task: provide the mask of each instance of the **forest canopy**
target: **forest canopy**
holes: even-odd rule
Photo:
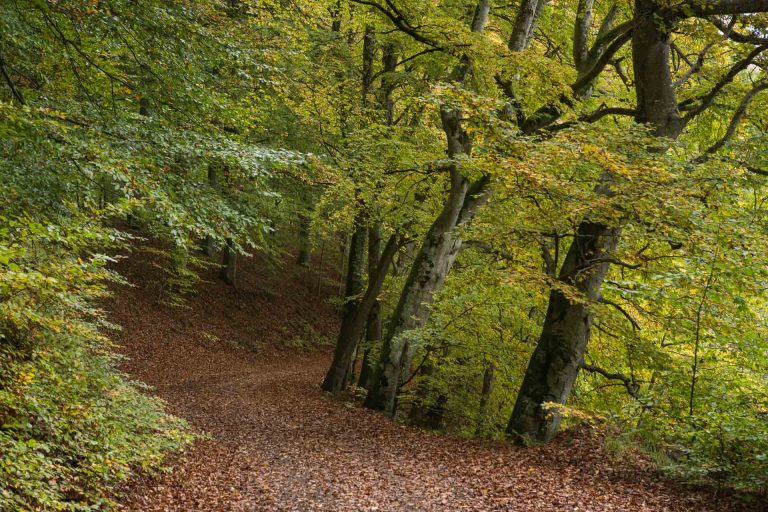
[[[344,282],[334,356],[321,387],[330,394],[359,396],[362,405],[412,425],[457,435],[501,439],[524,446],[548,443],[564,428],[587,424],[601,431],[616,454],[638,450],[650,455],[658,469],[683,480],[757,492],[768,487],[768,188],[768,3],[763,0],[662,1],[320,0],[140,0],[16,0],[0,2],[0,499],[0,509],[89,510],[114,504],[109,490],[138,471],[150,470],[194,438],[183,421],[164,414],[162,403],[119,371],[110,318],[99,306],[110,284],[124,281],[112,265],[145,238],[162,242],[163,300],[183,308],[203,266],[220,263],[222,280],[237,285],[237,258],[259,253],[275,260],[294,249],[305,266],[324,244],[344,245]]]

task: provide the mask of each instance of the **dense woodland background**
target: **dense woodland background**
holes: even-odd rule
[[[184,309],[204,270],[220,263],[219,278],[237,288],[239,264],[253,254],[277,277],[290,265],[343,269],[336,306],[342,326],[332,334],[335,351],[321,388],[408,424],[454,435],[498,439],[523,446],[547,444],[564,428],[590,425],[614,457],[643,452],[657,470],[682,481],[763,496],[768,485],[768,222],[768,91],[768,3],[764,0],[671,1],[649,0],[476,0],[262,0],[5,0],[0,6],[0,510],[95,510],[115,506],[112,488],[137,474],[152,471],[195,438],[184,421],[165,414],[162,402],[120,371],[111,318],[101,307],[109,287],[125,282],[115,263],[150,245],[161,273],[158,300]]]

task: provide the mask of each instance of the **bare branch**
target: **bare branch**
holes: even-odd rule
[[[704,156],[698,158],[696,163],[701,163],[709,158],[713,158],[717,160],[739,166],[748,172],[758,175],[768,177],[768,170],[759,168],[741,160],[723,156],[702,155]]]
[[[715,143],[711,147],[707,149],[706,153],[710,154],[714,153],[724,146],[729,139],[733,136],[739,123],[745,114],[748,107],[755,95],[764,90],[768,89],[768,81],[764,80],[756,84],[751,90],[747,92],[733,115],[725,134]]]
[[[621,313],[631,324],[634,330],[641,330],[639,323],[619,304],[604,298],[600,298],[600,302],[607,305],[612,307]]]
[[[568,128],[575,125],[580,122],[592,123],[597,121],[606,116],[612,115],[629,116],[634,117],[636,110],[634,109],[622,107],[607,107],[603,106],[598,109],[588,114],[581,116],[577,120],[565,122],[548,128],[548,131],[555,132]]]
[[[688,70],[683,76],[673,83],[673,88],[678,88],[684,84],[689,80],[691,76],[697,73],[702,69],[704,62],[706,54],[713,45],[712,43],[709,43],[700,51],[695,62],[691,64]]]
[[[435,41],[419,32],[403,15],[393,4],[390,0],[386,0],[387,8],[377,2],[370,0],[351,0],[355,3],[372,7],[383,14],[402,32],[410,36],[415,40],[434,48],[445,50],[442,46]]]
[[[442,50],[439,48],[428,48],[415,54],[405,58],[400,61],[396,62],[392,67],[393,69],[426,54],[432,53],[438,51]],[[385,68],[375,73],[371,78],[372,82],[374,80],[383,74],[392,71],[392,69]]]

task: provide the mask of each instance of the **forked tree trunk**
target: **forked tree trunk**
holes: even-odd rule
[[[450,170],[451,181],[449,194],[441,212],[428,231],[412,267],[390,323],[371,387],[365,401],[365,407],[384,411],[391,415],[395,413],[397,396],[402,380],[409,373],[416,347],[414,331],[424,326],[430,315],[429,305],[433,302],[434,294],[442,288],[443,283],[457,256],[462,242],[456,231],[458,225],[471,219],[484,196],[487,185],[486,178],[481,179],[479,190],[462,175],[455,163]],[[441,122],[447,141],[447,153],[450,158],[472,154],[472,140],[461,124],[461,111],[444,107],[441,111]],[[483,31],[488,19],[491,0],[478,0],[471,26],[472,31],[478,33]],[[472,69],[468,58],[463,57],[451,73],[451,81],[462,84]]]
[[[379,261],[374,279],[370,280],[364,295],[355,308],[352,315],[346,316],[341,328],[337,341],[333,361],[322,385],[323,390],[338,394],[345,388],[348,369],[353,358],[358,341],[361,337],[366,326],[369,312],[381,290],[386,274],[386,269],[398,248],[398,239],[394,234],[388,242]]]
[[[589,339],[593,316],[589,304],[599,299],[602,284],[609,266],[608,259],[618,243],[619,230],[602,223],[584,220],[578,228],[559,274],[559,280],[573,286],[583,294],[583,300],[571,301],[558,289],[552,290],[541,336],[530,360],[506,431],[517,443],[544,443],[550,441],[558,431],[561,417],[558,413],[547,414],[543,404],[548,401],[563,405],[567,402],[581,366]],[[676,138],[684,127],[678,109],[671,78],[669,28],[654,12],[658,5],[652,0],[636,0],[635,26],[632,36],[633,61],[637,101],[636,121],[653,125],[656,136]]]

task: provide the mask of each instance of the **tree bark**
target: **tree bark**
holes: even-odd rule
[[[513,29],[508,45],[509,50],[513,52],[521,52],[526,48],[529,42],[537,21],[547,0],[523,0],[516,16]]]
[[[322,385],[323,390],[337,394],[342,392],[345,386],[347,373],[350,363],[354,355],[356,346],[365,328],[369,312],[382,288],[386,274],[386,270],[398,248],[399,243],[396,235],[392,235],[389,240],[383,252],[376,270],[374,279],[369,280],[368,286],[363,296],[355,308],[352,315],[346,316],[339,333],[332,363]]]
[[[310,244],[310,217],[304,213],[299,213],[299,252],[297,260],[298,264],[305,267],[309,267],[311,259]]]
[[[368,315],[366,327],[366,342],[358,386],[369,389],[372,372],[370,357],[372,347],[381,342],[382,332],[382,328],[381,307],[378,298],[375,298]],[[370,283],[375,280],[377,270],[381,257],[381,228],[379,223],[369,228],[368,241],[368,279]]]
[[[583,295],[583,300],[574,303],[557,287],[550,292],[549,304],[540,338],[528,365],[507,429],[508,434],[512,435],[518,443],[541,443],[550,441],[557,432],[561,419],[560,415],[548,412],[543,404],[547,402],[562,404],[566,403],[581,365],[588,340],[593,319],[589,302],[599,300],[602,282],[608,269],[608,262],[600,262],[613,252],[618,241],[618,231],[600,223],[585,221],[578,228],[560,271],[558,279],[563,283],[573,287]]]
[[[347,272],[345,290],[345,300],[343,311],[342,326],[346,323],[352,322],[358,308],[361,294],[363,290],[363,280],[365,269],[365,257],[368,231],[364,224],[365,220],[363,212],[359,212],[355,220],[355,231],[350,240],[347,262]],[[349,372],[352,366],[351,358],[347,366],[342,387],[346,387],[346,383],[349,382]],[[356,338],[345,341],[353,344],[353,356],[361,337],[361,332]]]
[[[495,372],[496,368],[495,364],[492,362],[485,367],[483,378],[483,383],[481,391],[478,417],[475,434],[478,436],[483,436],[486,434],[488,421],[488,412],[491,396],[494,388],[495,380]]]
[[[461,240],[456,233],[456,228],[460,222],[470,220],[485,194],[486,179],[481,179],[482,186],[479,194],[470,193],[471,184],[462,174],[455,163],[450,170],[451,182],[449,194],[441,212],[428,231],[408,277],[389,327],[371,387],[365,401],[365,407],[384,411],[391,415],[395,413],[397,396],[404,375],[409,371],[416,348],[413,331],[425,325],[430,315],[430,307],[435,293],[441,289],[446,276],[453,265],[461,246]],[[441,111],[441,121],[447,141],[447,153],[450,158],[471,154],[473,140],[461,125],[461,112],[444,107]],[[483,31],[488,19],[490,0],[479,0],[471,25],[472,31],[478,33]],[[451,74],[452,82],[463,83],[470,72],[471,64],[465,55],[456,66]]]
[[[483,202],[483,196],[473,194],[475,190],[482,187],[473,186],[454,169],[453,183],[448,201],[428,232],[412,267],[389,327],[371,387],[365,401],[366,407],[394,414],[396,407],[396,397],[402,380],[410,369],[416,348],[414,344],[413,331],[424,326],[429,317],[431,304],[435,293],[439,291],[460,250],[462,241],[455,232],[458,225],[471,219],[476,209]]]

